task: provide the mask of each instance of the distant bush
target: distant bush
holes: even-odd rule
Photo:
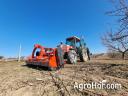
[[[100,53],[98,54],[91,54],[92,59],[93,58],[97,58],[104,55],[104,53]]]
[[[116,58],[117,57],[117,53],[113,52],[109,52],[111,53],[107,53],[108,57],[111,58]]]
[[[25,56],[21,56],[21,58],[19,59],[24,60],[25,58]]]
[[[121,59],[122,58],[122,54],[118,52],[108,52],[107,55],[109,58],[116,59]],[[128,59],[128,52],[126,52],[124,56],[124,59]]]
[[[94,59],[106,59],[104,60],[111,59],[118,60],[122,59],[122,54],[118,52],[114,51],[108,51],[107,53],[103,53],[95,54],[91,55],[91,58]],[[128,52],[126,52],[124,56],[124,59],[127,60],[128,60]]]
[[[4,57],[5,56],[0,56],[0,59],[3,59]]]

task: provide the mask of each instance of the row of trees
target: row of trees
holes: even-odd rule
[[[122,59],[125,59],[125,53],[128,52],[128,4],[127,6],[128,2],[127,0],[111,0],[112,4],[113,2],[114,8],[116,10],[114,10],[107,12],[107,15],[114,16],[118,17],[118,18],[117,22],[119,26],[118,30],[116,30],[116,32],[113,32],[111,27],[110,31],[105,33],[101,38],[103,44],[107,47],[109,51],[114,52],[118,52],[122,54]]]

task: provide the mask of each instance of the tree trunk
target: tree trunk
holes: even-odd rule
[[[125,52],[122,52],[122,58],[124,61],[125,57]]]

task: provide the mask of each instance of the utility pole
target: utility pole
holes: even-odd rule
[[[19,62],[20,62],[21,56],[21,43],[19,49],[18,61]]]

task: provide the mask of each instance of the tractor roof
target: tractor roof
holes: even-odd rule
[[[77,39],[76,40],[76,42],[79,42],[80,40],[81,39],[75,36],[71,36],[73,37],[70,37],[65,40],[70,41]]]

